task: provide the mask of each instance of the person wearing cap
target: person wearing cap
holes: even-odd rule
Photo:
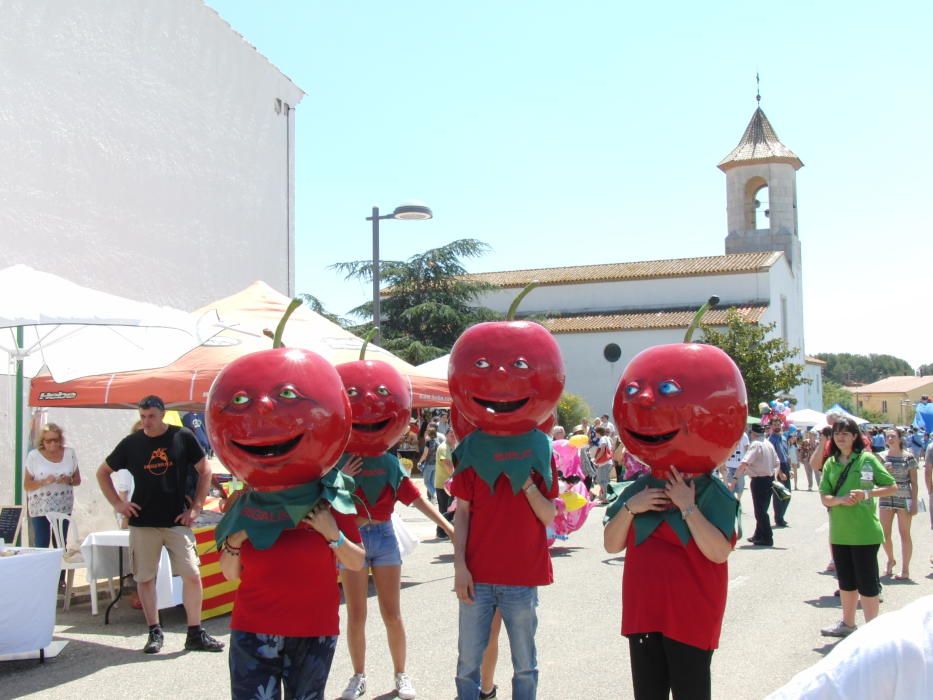
[[[752,494],[756,526],[753,536],[747,540],[757,546],[773,547],[773,534],[768,509],[772,494],[772,484],[781,467],[777,454],[771,443],[765,439],[765,426],[757,424],[752,426],[752,440],[736,472],[737,479],[747,471],[751,478],[750,489]]]
[[[164,638],[158,616],[155,581],[163,545],[168,550],[173,572],[183,578],[183,600],[189,629],[184,649],[218,652],[223,650],[224,644],[210,636],[201,626],[202,588],[194,535],[190,526],[198,516],[209,491],[211,474],[204,451],[191,431],[186,428],[165,424],[165,404],[159,396],[149,395],[138,403],[141,429],[123,438],[97,470],[97,480],[103,494],[117,512],[128,518],[130,559],[139,597],[149,628],[148,640],[142,651],[156,654],[161,650]],[[133,477],[135,486],[131,502],[121,500],[112,483],[111,474],[126,469]],[[186,479],[193,469],[198,475],[195,496],[189,506],[185,498]]]

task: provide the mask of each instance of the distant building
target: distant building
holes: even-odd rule
[[[723,324],[728,309],[735,308],[749,323],[775,324],[775,332],[797,351],[796,361],[805,366],[805,377],[813,381],[792,391],[799,408],[822,409],[821,361],[805,356],[800,244],[797,221],[796,172],[803,164],[779,139],[763,111],[756,109],[738,145],[717,166],[726,173],[727,231],[724,255],[690,258],[471,274],[471,278],[491,284],[493,288],[478,299],[479,304],[505,312],[519,290],[534,279],[542,285],[523,300],[519,314],[543,317],[542,323],[554,333],[564,355],[567,371],[567,390],[582,396],[597,415],[609,411],[613,392],[626,364],[638,352],[654,345],[681,342],[696,309],[713,294],[720,296],[721,304],[704,318],[711,325]]]
[[[933,377],[901,376],[891,376],[870,384],[849,388],[853,396],[857,412],[866,410],[882,415],[885,422],[900,425],[910,424],[914,421],[915,407],[923,395],[933,395]]]

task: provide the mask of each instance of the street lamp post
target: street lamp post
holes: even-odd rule
[[[387,219],[416,220],[425,220],[433,218],[433,212],[429,207],[423,204],[404,204],[395,208],[391,214],[380,216],[378,206],[373,206],[371,216],[365,219],[372,222],[373,272],[373,325],[375,329],[374,343],[381,346],[380,289],[380,274],[379,263],[380,259],[379,246],[379,221]]]

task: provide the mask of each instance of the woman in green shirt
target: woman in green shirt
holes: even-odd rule
[[[865,621],[869,622],[878,615],[880,586],[877,554],[884,537],[874,499],[897,492],[895,480],[875,455],[865,449],[858,426],[853,419],[846,417],[838,420],[833,427],[830,456],[824,465],[820,491],[823,504],[830,510],[830,540],[839,584],[843,613],[843,621],[821,630],[823,636],[844,637],[856,629],[855,619],[856,609],[860,597]]]

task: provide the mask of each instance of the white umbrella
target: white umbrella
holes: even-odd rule
[[[448,366],[451,355],[447,354],[440,357],[417,366],[418,373],[424,376],[447,380],[448,376]]]
[[[23,410],[23,377],[36,375],[45,365],[56,380],[62,381],[104,372],[147,369],[166,365],[200,344],[221,329],[214,319],[199,320],[185,312],[153,304],[135,301],[87,288],[48,273],[37,271],[25,265],[16,265],[0,270],[0,330],[0,351],[5,352],[8,359],[6,374],[16,374],[15,503],[21,503]]]

